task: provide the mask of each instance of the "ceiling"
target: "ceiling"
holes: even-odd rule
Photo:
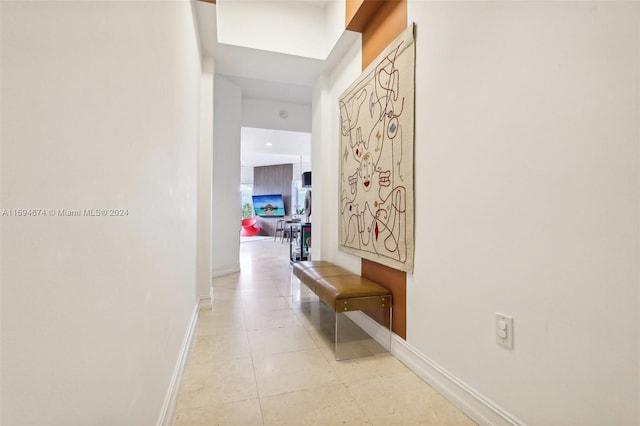
[[[303,132],[281,131],[276,131],[268,129],[264,129],[243,127],[241,130],[241,167],[261,166],[279,164],[289,164],[310,163],[311,139],[311,134]]]
[[[326,60],[317,59],[217,43],[216,5],[200,1],[195,1],[195,14],[202,55],[214,58],[216,74],[223,75],[241,88],[243,98],[311,105],[312,99],[312,86],[324,70],[334,66],[338,60],[342,58],[347,50],[360,35],[345,30]],[[243,167],[287,163],[310,162],[310,134],[266,129],[242,129],[241,163]],[[320,9],[324,8],[331,0],[296,0]]]

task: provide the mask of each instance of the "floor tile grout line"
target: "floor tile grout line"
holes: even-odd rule
[[[258,402],[261,414],[263,426],[265,423],[265,412],[263,406],[263,398],[275,396],[279,394],[269,395],[262,396],[258,384],[256,371],[255,358],[256,354],[250,340],[249,341],[249,347],[251,356],[254,379],[256,384],[256,388],[258,396]],[[317,342],[312,337],[308,331],[302,325],[295,314],[292,304],[290,304],[289,308],[283,309],[291,312],[296,318],[297,323],[295,327],[301,327],[310,338],[314,345],[316,350],[320,352],[323,357],[322,352],[318,346]],[[243,312],[245,320],[245,324],[247,324],[247,318],[246,320],[247,313],[245,308],[246,304],[244,298],[242,299]],[[249,332],[247,329],[247,337],[249,340]],[[271,355],[278,355],[282,353],[270,354]],[[291,391],[294,392],[298,392],[301,390]],[[290,352],[299,352],[297,351],[287,351]],[[282,297],[288,297],[283,295],[282,295]],[[289,296],[290,299],[293,296]]]
[[[257,254],[256,261],[242,265],[243,271],[223,280],[219,288],[225,299],[238,308],[224,311],[223,316],[206,319],[215,325],[208,332],[217,333],[219,322],[244,322],[241,326],[224,329],[239,339],[244,336],[245,343],[221,347],[217,343],[213,349],[202,348],[208,356],[222,351],[227,355],[245,354],[242,369],[243,388],[250,391],[243,397],[232,402],[216,403],[209,398],[209,412],[202,418],[198,418],[199,412],[187,406],[188,424],[181,420],[180,425],[199,426],[209,425],[216,422],[220,415],[238,416],[240,424],[272,425],[276,423],[280,426],[295,425],[310,421],[320,412],[315,404],[304,411],[296,410],[286,401],[292,398],[301,401],[320,395],[327,397],[331,392],[323,389],[334,386],[340,397],[348,401],[328,410],[339,416],[332,418],[346,420],[348,415],[358,418],[357,424],[377,424],[390,420],[381,413],[380,404],[386,404],[386,398],[378,399],[370,391],[380,387],[396,389],[403,398],[413,385],[400,378],[404,373],[414,373],[410,370],[399,371],[399,366],[388,360],[377,364],[376,355],[360,360],[349,360],[338,363],[334,360],[329,342],[323,333],[329,330],[316,327],[327,319],[313,310],[302,310],[295,301],[295,290],[289,285],[282,284],[291,277],[290,266],[282,268],[283,251],[276,250],[268,243],[252,245],[260,251],[248,250],[245,255]],[[432,425],[455,424],[470,424],[463,414],[451,413],[457,409],[449,404],[445,406],[434,400],[434,405],[424,399],[417,405],[424,408],[408,414],[401,398],[390,406],[398,416],[397,421],[406,423],[411,417],[415,425],[416,415],[429,417]],[[265,315],[264,320],[270,322],[266,328],[257,327],[254,334],[247,326],[259,324],[261,320],[253,316],[254,324],[246,322],[262,303],[266,293],[288,298],[288,308],[260,310],[259,315]],[[302,363],[296,362],[296,371],[306,365],[321,369],[314,373],[314,377],[325,377],[319,381],[311,377],[298,380],[295,375],[288,374],[298,353],[303,351],[316,352],[314,356],[301,356]],[[286,320],[277,314],[270,320],[269,314],[279,310],[285,310],[291,313],[296,324],[271,327]],[[280,348],[290,348],[283,352],[260,354],[261,348],[268,348],[270,340]],[[262,357],[274,357],[273,361],[284,354],[278,370],[270,371],[268,366],[271,360],[261,361]],[[304,333],[276,333],[272,336],[259,337],[261,332],[269,333],[274,330],[292,330],[301,326]],[[238,406],[229,405],[248,400],[241,407],[251,407],[250,412],[233,412]],[[208,385],[217,396],[218,381],[213,381]],[[287,340],[287,334],[292,340],[305,335],[310,341]],[[266,276],[274,278],[251,282],[253,278]],[[255,393],[246,388],[253,378]],[[332,379],[325,376],[330,369],[334,373]],[[261,391],[258,385],[258,376],[263,384]],[[268,252],[272,258],[260,254]],[[223,380],[234,380],[232,375]],[[419,390],[416,395],[425,393]],[[453,418],[458,423],[451,423]],[[196,344],[195,338],[192,347]]]
[[[249,353],[251,361],[251,365],[254,383],[255,384],[257,400],[260,412],[261,422],[262,426],[266,425],[265,424],[265,418],[264,411],[262,405],[262,401],[258,384],[256,369],[253,350],[249,336],[249,332],[247,328],[247,324],[245,304],[244,300],[241,296],[240,301],[242,308],[244,323],[244,332],[247,339],[247,343],[249,347]]]

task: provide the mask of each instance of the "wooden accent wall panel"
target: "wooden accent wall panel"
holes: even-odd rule
[[[362,32],[362,67],[363,71],[407,26],[407,0],[346,0],[346,29],[354,31]],[[391,291],[393,296],[393,322],[392,327],[395,334],[406,340],[406,273],[365,259],[361,259],[361,275],[382,285]],[[374,313],[368,314],[382,324],[388,324],[388,319]]]
[[[407,0],[395,0],[391,1],[384,1],[382,5],[377,12],[368,23],[362,33],[362,69],[364,70],[390,42],[394,40],[407,26]]]
[[[358,11],[364,2],[364,0],[345,0],[345,28],[348,30],[361,32],[363,28],[359,30],[355,29],[351,27],[353,21]]]
[[[366,26],[380,8],[385,2],[381,0],[346,0],[345,28],[348,30],[358,32],[363,32]]]
[[[265,166],[260,166],[254,167],[253,194],[257,195],[270,194],[282,194],[285,205],[285,215],[291,215],[290,209],[291,203],[291,188],[293,176],[293,164],[281,164],[283,165]],[[276,223],[279,218],[273,218],[257,217],[257,224],[261,230],[259,235],[274,235],[275,231]]]
[[[402,271],[365,259],[361,259],[361,275],[366,278],[379,284],[391,291],[393,298],[393,311],[392,328],[393,332],[404,339],[406,339],[406,272]],[[388,320],[385,318],[376,317],[376,315],[370,313],[368,314],[382,324],[388,325]]]

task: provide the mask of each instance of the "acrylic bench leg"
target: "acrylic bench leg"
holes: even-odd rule
[[[365,315],[357,311],[353,312],[335,312],[335,318],[334,352],[336,360],[344,360],[375,355],[391,351],[392,331],[392,308],[385,308],[389,316],[389,328],[380,325]],[[365,323],[376,324],[371,327],[366,327],[374,336],[370,335],[356,324],[350,317],[358,318]]]

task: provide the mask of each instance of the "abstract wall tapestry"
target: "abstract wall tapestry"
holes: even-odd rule
[[[414,91],[415,57],[414,24],[412,24],[386,48],[342,95],[339,100],[340,115],[339,222],[339,249],[396,269],[412,272],[414,260],[414,230],[413,193],[414,167],[413,163],[414,145]]]

